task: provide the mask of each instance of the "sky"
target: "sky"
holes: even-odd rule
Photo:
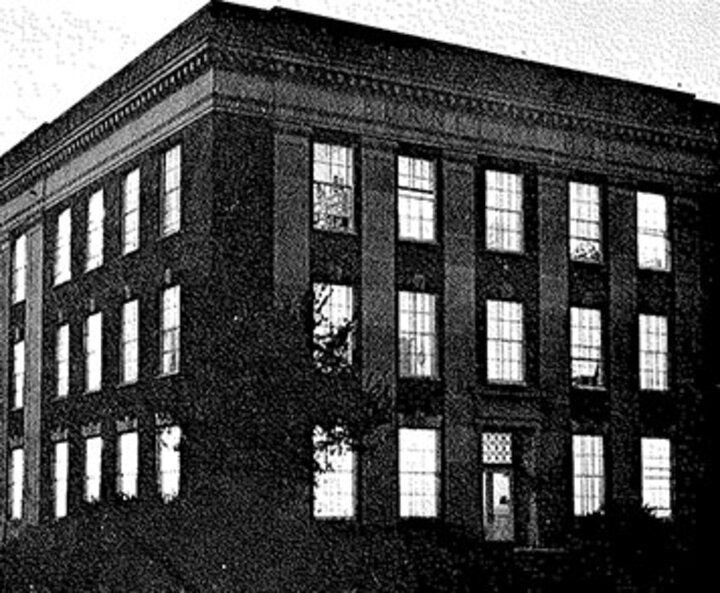
[[[261,8],[276,6],[330,16],[535,61],[688,92],[701,99],[720,103],[720,0],[246,0],[240,3]],[[101,2],[97,0],[0,0],[0,154],[4,153],[44,122],[53,120],[148,47],[205,4],[207,0],[123,0],[119,2]]]

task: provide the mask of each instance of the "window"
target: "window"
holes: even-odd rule
[[[438,431],[434,429],[420,429],[400,428],[399,433],[400,511],[401,517],[438,517],[439,511],[440,475],[438,441]]]
[[[341,432],[339,440],[327,443],[328,435],[317,426],[313,436],[314,448],[314,459],[316,466],[314,478],[313,515],[317,518],[351,518],[355,516],[356,500],[356,464],[355,453],[343,439]]]
[[[66,323],[57,328],[56,339],[56,393],[57,397],[67,397],[69,390],[69,325]]]
[[[486,541],[512,541],[514,537],[514,509],[512,457],[512,433],[482,433],[483,487],[483,522]]]
[[[437,356],[435,311],[436,299],[435,295],[416,292],[399,292],[399,354],[400,358],[399,371],[401,377],[433,377],[437,375]]]
[[[164,153],[163,168],[163,179],[161,205],[161,223],[160,227],[161,234],[162,238],[179,231],[181,224],[181,148],[179,144]]]
[[[602,436],[574,435],[573,440],[574,504],[574,514],[578,516],[591,514],[601,509],[604,502],[604,471],[603,440]]]
[[[490,250],[512,252],[523,252],[523,246],[523,179],[522,175],[488,170],[486,174],[486,248]]]
[[[398,160],[398,204],[399,238],[421,241],[435,241],[436,201],[436,187],[435,164],[430,160],[400,156]]]
[[[641,438],[642,464],[642,494],[643,504],[651,508],[654,515],[658,517],[669,517],[671,513],[671,473],[670,440],[662,438]]]
[[[639,343],[640,389],[662,391],[668,389],[668,337],[667,318],[663,316],[647,315],[639,315]]]
[[[54,284],[58,285],[71,279],[71,234],[72,232],[71,209],[67,208],[58,215],[57,224],[54,269]]]
[[[638,264],[640,268],[665,271],[670,270],[670,244],[668,231],[667,208],[665,196],[653,193],[637,192],[637,232]]]
[[[353,166],[353,149],[345,146],[316,143],[313,146],[313,224],[315,229],[349,232],[354,231],[354,215]]]
[[[135,169],[125,176],[123,184],[122,209],[122,253],[124,255],[136,250],[139,246],[139,213],[140,203],[139,199],[140,187],[140,169]]]
[[[574,387],[602,387],[604,383],[602,353],[602,333],[601,314],[599,310],[573,307],[571,311],[571,335],[572,383]]]
[[[13,247],[12,292],[12,303],[18,303],[25,300],[26,290],[27,251],[27,235],[23,234],[15,239]]]
[[[68,484],[68,469],[69,465],[68,450],[68,441],[55,442],[54,451],[54,510],[56,518],[61,518],[67,516]]]
[[[25,380],[25,342],[22,340],[15,343],[13,349],[13,408],[18,409],[23,407],[24,400]]]
[[[178,496],[180,489],[180,475],[181,467],[180,452],[181,430],[179,426],[166,426],[159,429],[157,433],[157,475],[159,491],[163,501],[170,501]]]
[[[102,454],[103,442],[101,436],[92,436],[85,439],[85,471],[84,498],[86,502],[95,502],[100,500],[101,494],[102,464]]]
[[[179,372],[180,356],[180,287],[177,285],[164,290],[162,295],[161,326],[161,374],[165,375]]]
[[[23,512],[24,469],[24,449],[20,447],[11,450],[9,462],[8,481],[8,502],[10,519],[14,519],[18,520],[22,518]]]
[[[330,284],[314,284],[315,317],[314,336],[315,343],[321,345],[322,349],[315,350],[316,360],[322,364],[322,354],[336,355],[343,358],[347,363],[351,363],[353,346],[352,333],[353,311],[353,290],[351,286]]]
[[[524,341],[523,318],[523,305],[515,302],[505,301],[487,300],[487,378],[489,382],[499,382],[520,383],[524,382]]]
[[[132,300],[123,304],[122,311],[122,322],[120,352],[120,361],[121,383],[132,383],[137,380],[138,372],[138,300]]]
[[[98,312],[87,317],[84,330],[84,348],[85,352],[86,380],[85,387],[88,392],[100,391],[102,384],[102,313]]]
[[[118,440],[117,479],[117,492],[123,499],[137,498],[138,459],[138,433],[134,431],[120,434]]]
[[[599,186],[574,182],[570,182],[569,186],[570,220],[570,258],[576,261],[591,262],[597,263],[602,261],[601,223]]]
[[[104,214],[105,216],[103,191],[101,190],[92,195],[88,202],[87,236],[86,253],[86,270],[88,271],[96,268],[102,265],[103,261],[103,241],[104,235],[103,230]]]

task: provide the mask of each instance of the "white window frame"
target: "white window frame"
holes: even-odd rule
[[[121,323],[120,350],[120,384],[126,384],[136,383],[138,377],[139,345],[139,302],[137,298],[129,301],[124,302],[122,306]]]
[[[24,450],[22,446],[11,449],[8,461],[8,515],[11,520],[21,520],[23,516],[23,508],[24,502],[23,498],[24,492]]]
[[[13,376],[13,409],[21,409],[24,404],[24,400],[26,381],[26,351],[24,338],[14,343],[13,348],[13,359],[12,357],[13,366],[12,370]]]
[[[662,271],[671,271],[671,248],[668,218],[668,198],[661,194],[646,192],[637,192],[637,244],[638,264],[639,268],[644,269]]]
[[[138,494],[139,450],[139,438],[137,430],[120,433],[117,440],[117,466],[116,489],[117,494],[125,500],[137,498]]]
[[[93,435],[85,438],[85,462],[84,485],[84,491],[83,496],[85,501],[91,503],[99,501],[101,497],[102,477],[102,462],[103,440],[100,435]]]
[[[65,440],[54,443],[53,468],[54,515],[56,519],[62,518],[67,515],[68,505],[68,485],[69,463],[69,454],[68,441]]]
[[[425,292],[399,291],[398,296],[398,331],[399,375],[403,377],[434,378],[438,376],[438,361],[436,303],[438,297],[434,294]]]
[[[351,325],[354,320],[354,289],[351,285],[320,283],[313,284],[314,300],[316,307],[314,311],[314,339],[316,343],[321,343],[327,347],[331,346],[339,335],[345,332],[344,328],[350,328],[347,338],[342,346],[335,350],[344,360],[347,364],[351,364],[354,346],[353,333]]]
[[[512,253],[522,253],[524,249],[524,176],[518,173],[496,170],[485,170],[485,233],[487,250]]]
[[[162,182],[160,206],[160,237],[166,237],[179,231],[181,227],[182,209],[182,151],[180,143],[164,152],[162,164]]]
[[[181,351],[181,294],[179,285],[174,285],[164,289],[161,296],[160,326],[161,330],[160,375],[169,375],[178,373],[180,369]]]
[[[642,495],[643,505],[647,506],[656,517],[663,518],[671,518],[672,510],[672,479],[671,444],[669,439],[663,438],[641,438],[642,477]]]
[[[182,435],[181,427],[176,425],[158,427],[156,436],[157,442],[156,454],[158,491],[163,501],[168,502],[178,497],[180,493],[182,468],[180,446]]]
[[[400,428],[398,432],[399,470],[399,477],[400,517],[405,518],[417,517],[426,518],[437,518],[440,512],[441,472],[440,437],[439,430],[432,428]]]
[[[70,206],[58,214],[57,221],[54,266],[54,283],[56,286],[70,280],[72,276],[71,264],[72,260],[72,212]]]
[[[569,248],[571,260],[593,263],[603,263],[602,220],[600,189],[598,185],[570,181],[569,186]]]
[[[140,241],[140,169],[136,168],[125,175],[123,180],[122,197],[122,228],[121,232],[122,240],[122,254],[126,255],[138,249]]]
[[[12,281],[12,303],[15,304],[24,301],[26,297],[27,271],[27,234],[21,234],[14,240],[12,252],[13,256]]]
[[[425,242],[436,242],[436,219],[437,201],[436,164],[434,160],[400,155],[397,161],[398,227],[398,236],[400,240],[407,240]]]
[[[102,312],[97,312],[87,316],[84,325],[84,338],[85,370],[85,392],[96,392],[102,389],[102,332],[103,321]]]
[[[317,519],[351,519],[356,516],[357,494],[357,459],[355,451],[351,448],[350,443],[343,439],[341,433],[339,441],[331,445],[327,442],[328,436],[322,429],[316,427],[313,434],[314,456],[315,465],[313,497],[313,516]]]
[[[99,267],[103,264],[104,240],[104,220],[105,216],[104,201],[104,191],[101,189],[91,195],[88,201],[87,213],[86,258],[86,271],[90,271]]]
[[[70,348],[69,323],[64,323],[57,328],[56,335],[56,349],[55,353],[56,369],[56,395],[58,398],[67,397],[69,390]]]
[[[667,316],[639,314],[639,385],[641,390],[648,391],[667,391],[669,382],[668,320]]]
[[[513,384],[525,384],[525,342],[524,319],[524,307],[522,303],[513,301],[488,299],[486,305],[487,332],[486,345],[487,349],[486,356],[487,367],[486,372],[488,383]]]
[[[578,307],[571,307],[571,376],[573,387],[580,388],[603,388],[605,384],[604,369],[602,312],[598,309]],[[589,372],[594,368],[594,373]]]
[[[313,186],[313,229],[347,233],[355,233],[354,190],[354,152],[352,147],[346,145],[315,142],[313,146],[313,160],[312,164]]]
[[[575,516],[582,516],[591,514],[601,510],[605,500],[605,477],[604,446],[603,437],[596,435],[573,435],[573,484],[574,512]]]

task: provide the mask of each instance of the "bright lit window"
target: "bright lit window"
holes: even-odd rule
[[[572,384],[576,387],[600,387],[604,385],[602,354],[602,329],[601,314],[599,310],[573,307],[571,311],[571,334]]]
[[[667,206],[666,197],[660,194],[637,192],[637,236],[638,264],[640,268],[666,271],[670,270],[670,243],[668,229]]]
[[[400,517],[437,517],[439,513],[440,471],[440,458],[438,444],[438,431],[434,429],[420,429],[400,428],[399,433]]]
[[[84,330],[84,335],[86,391],[92,392],[101,390],[102,374],[102,313],[99,312],[89,315],[86,319]]]
[[[24,467],[24,452],[23,448],[16,448],[11,450],[9,461],[8,476],[8,498],[9,514],[10,518],[18,520],[22,518],[23,512]]]
[[[663,316],[649,315],[639,315],[639,359],[640,389],[647,390],[663,391],[668,389],[668,337],[667,318]]]
[[[355,515],[356,501],[356,462],[355,453],[342,438],[337,442],[329,443],[325,432],[317,426],[313,434],[315,470],[314,478],[313,513],[315,518],[351,518]]]
[[[101,492],[102,468],[102,454],[103,442],[101,436],[92,436],[85,439],[85,465],[84,500],[88,502],[94,502],[100,500]]]
[[[139,246],[139,217],[140,201],[139,197],[140,191],[140,170],[136,168],[125,176],[123,184],[122,207],[122,253],[127,254],[136,250]]]
[[[523,307],[521,303],[507,301],[487,300],[487,378],[489,382],[499,382],[520,383],[524,382],[524,346]]]
[[[523,252],[523,179],[522,175],[490,170],[486,172],[486,248],[490,250],[510,252]]]
[[[57,221],[54,268],[54,284],[58,285],[71,279],[71,238],[72,232],[71,209],[67,208],[59,214]]]
[[[131,300],[123,304],[122,311],[122,318],[120,350],[120,360],[121,382],[126,384],[136,382],[138,374],[138,331],[139,326],[138,321],[138,300]]]
[[[353,343],[352,339],[353,303],[353,287],[344,285],[316,283],[313,287],[314,291],[315,313],[314,341],[350,363],[352,358]],[[316,351],[316,360],[320,353]]]
[[[87,234],[86,255],[86,270],[92,270],[102,265],[103,261],[103,249],[104,233],[103,228],[105,212],[103,191],[101,190],[92,195],[89,199],[88,204]]]
[[[354,231],[354,215],[353,166],[353,149],[345,146],[316,143],[313,146],[313,222],[314,228],[319,229],[346,232]]]
[[[25,386],[25,344],[24,339],[15,343],[13,347],[13,408],[18,409],[23,407]]]
[[[398,201],[399,238],[422,241],[435,241],[436,202],[436,188],[435,165],[431,160],[401,156],[398,159],[398,177],[397,181]]]
[[[181,148],[179,144],[164,153],[163,161],[163,179],[161,205],[161,236],[165,237],[180,230],[181,222]]]
[[[401,377],[433,377],[437,375],[437,342],[435,313],[436,309],[436,296],[432,294],[416,292],[399,292],[399,355],[400,359],[399,372]]]
[[[117,492],[123,499],[137,498],[138,469],[138,433],[135,431],[122,433],[118,436],[117,468]]]
[[[21,302],[25,299],[26,291],[27,252],[27,235],[23,234],[15,239],[12,250],[13,254],[12,283],[12,302],[17,303]]]
[[[604,502],[605,489],[603,442],[602,436],[574,435],[573,440],[574,505],[574,514],[578,516],[591,514],[601,509]]]
[[[180,480],[181,462],[180,453],[181,431],[180,426],[167,426],[159,429],[157,435],[157,475],[159,492],[163,500],[167,502],[177,497],[180,491]]]
[[[65,397],[68,395],[69,387],[69,325],[66,323],[58,327],[56,335],[56,393],[57,397]]]
[[[165,375],[179,372],[180,355],[180,287],[176,285],[163,290],[162,299],[161,322],[161,374]]]
[[[641,438],[642,462],[642,494],[643,504],[650,508],[656,517],[669,517],[671,513],[671,463],[670,440],[662,438]]]
[[[68,486],[68,474],[69,468],[68,445],[68,441],[63,441],[55,443],[54,450],[54,512],[56,518],[61,518],[67,516]]]
[[[569,186],[570,220],[570,256],[574,261],[597,262],[602,262],[602,253],[600,201],[599,186],[574,182],[570,182]]]

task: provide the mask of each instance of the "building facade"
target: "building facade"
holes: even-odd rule
[[[193,478],[192,465],[179,457],[180,428],[166,417],[162,402],[203,389],[200,362],[212,357],[228,315],[278,295],[299,301],[308,290],[329,290],[324,317],[329,325],[353,319],[352,362],[364,375],[382,376],[392,392],[395,413],[380,447],[363,456],[336,451],[331,469],[309,487],[306,521],[335,519],[372,525],[431,519],[462,527],[487,542],[510,542],[519,548],[563,548],[576,518],[615,506],[644,505],[666,520],[696,526],[704,466],[699,419],[713,380],[705,357],[713,342],[703,329],[710,307],[712,232],[701,219],[717,200],[719,108],[689,95],[513,59],[280,9],[261,11],[217,2],[209,4],[67,112],[29,136],[0,159],[0,369],[0,500],[4,535],[73,515],[86,503],[134,498],[174,499]]]

